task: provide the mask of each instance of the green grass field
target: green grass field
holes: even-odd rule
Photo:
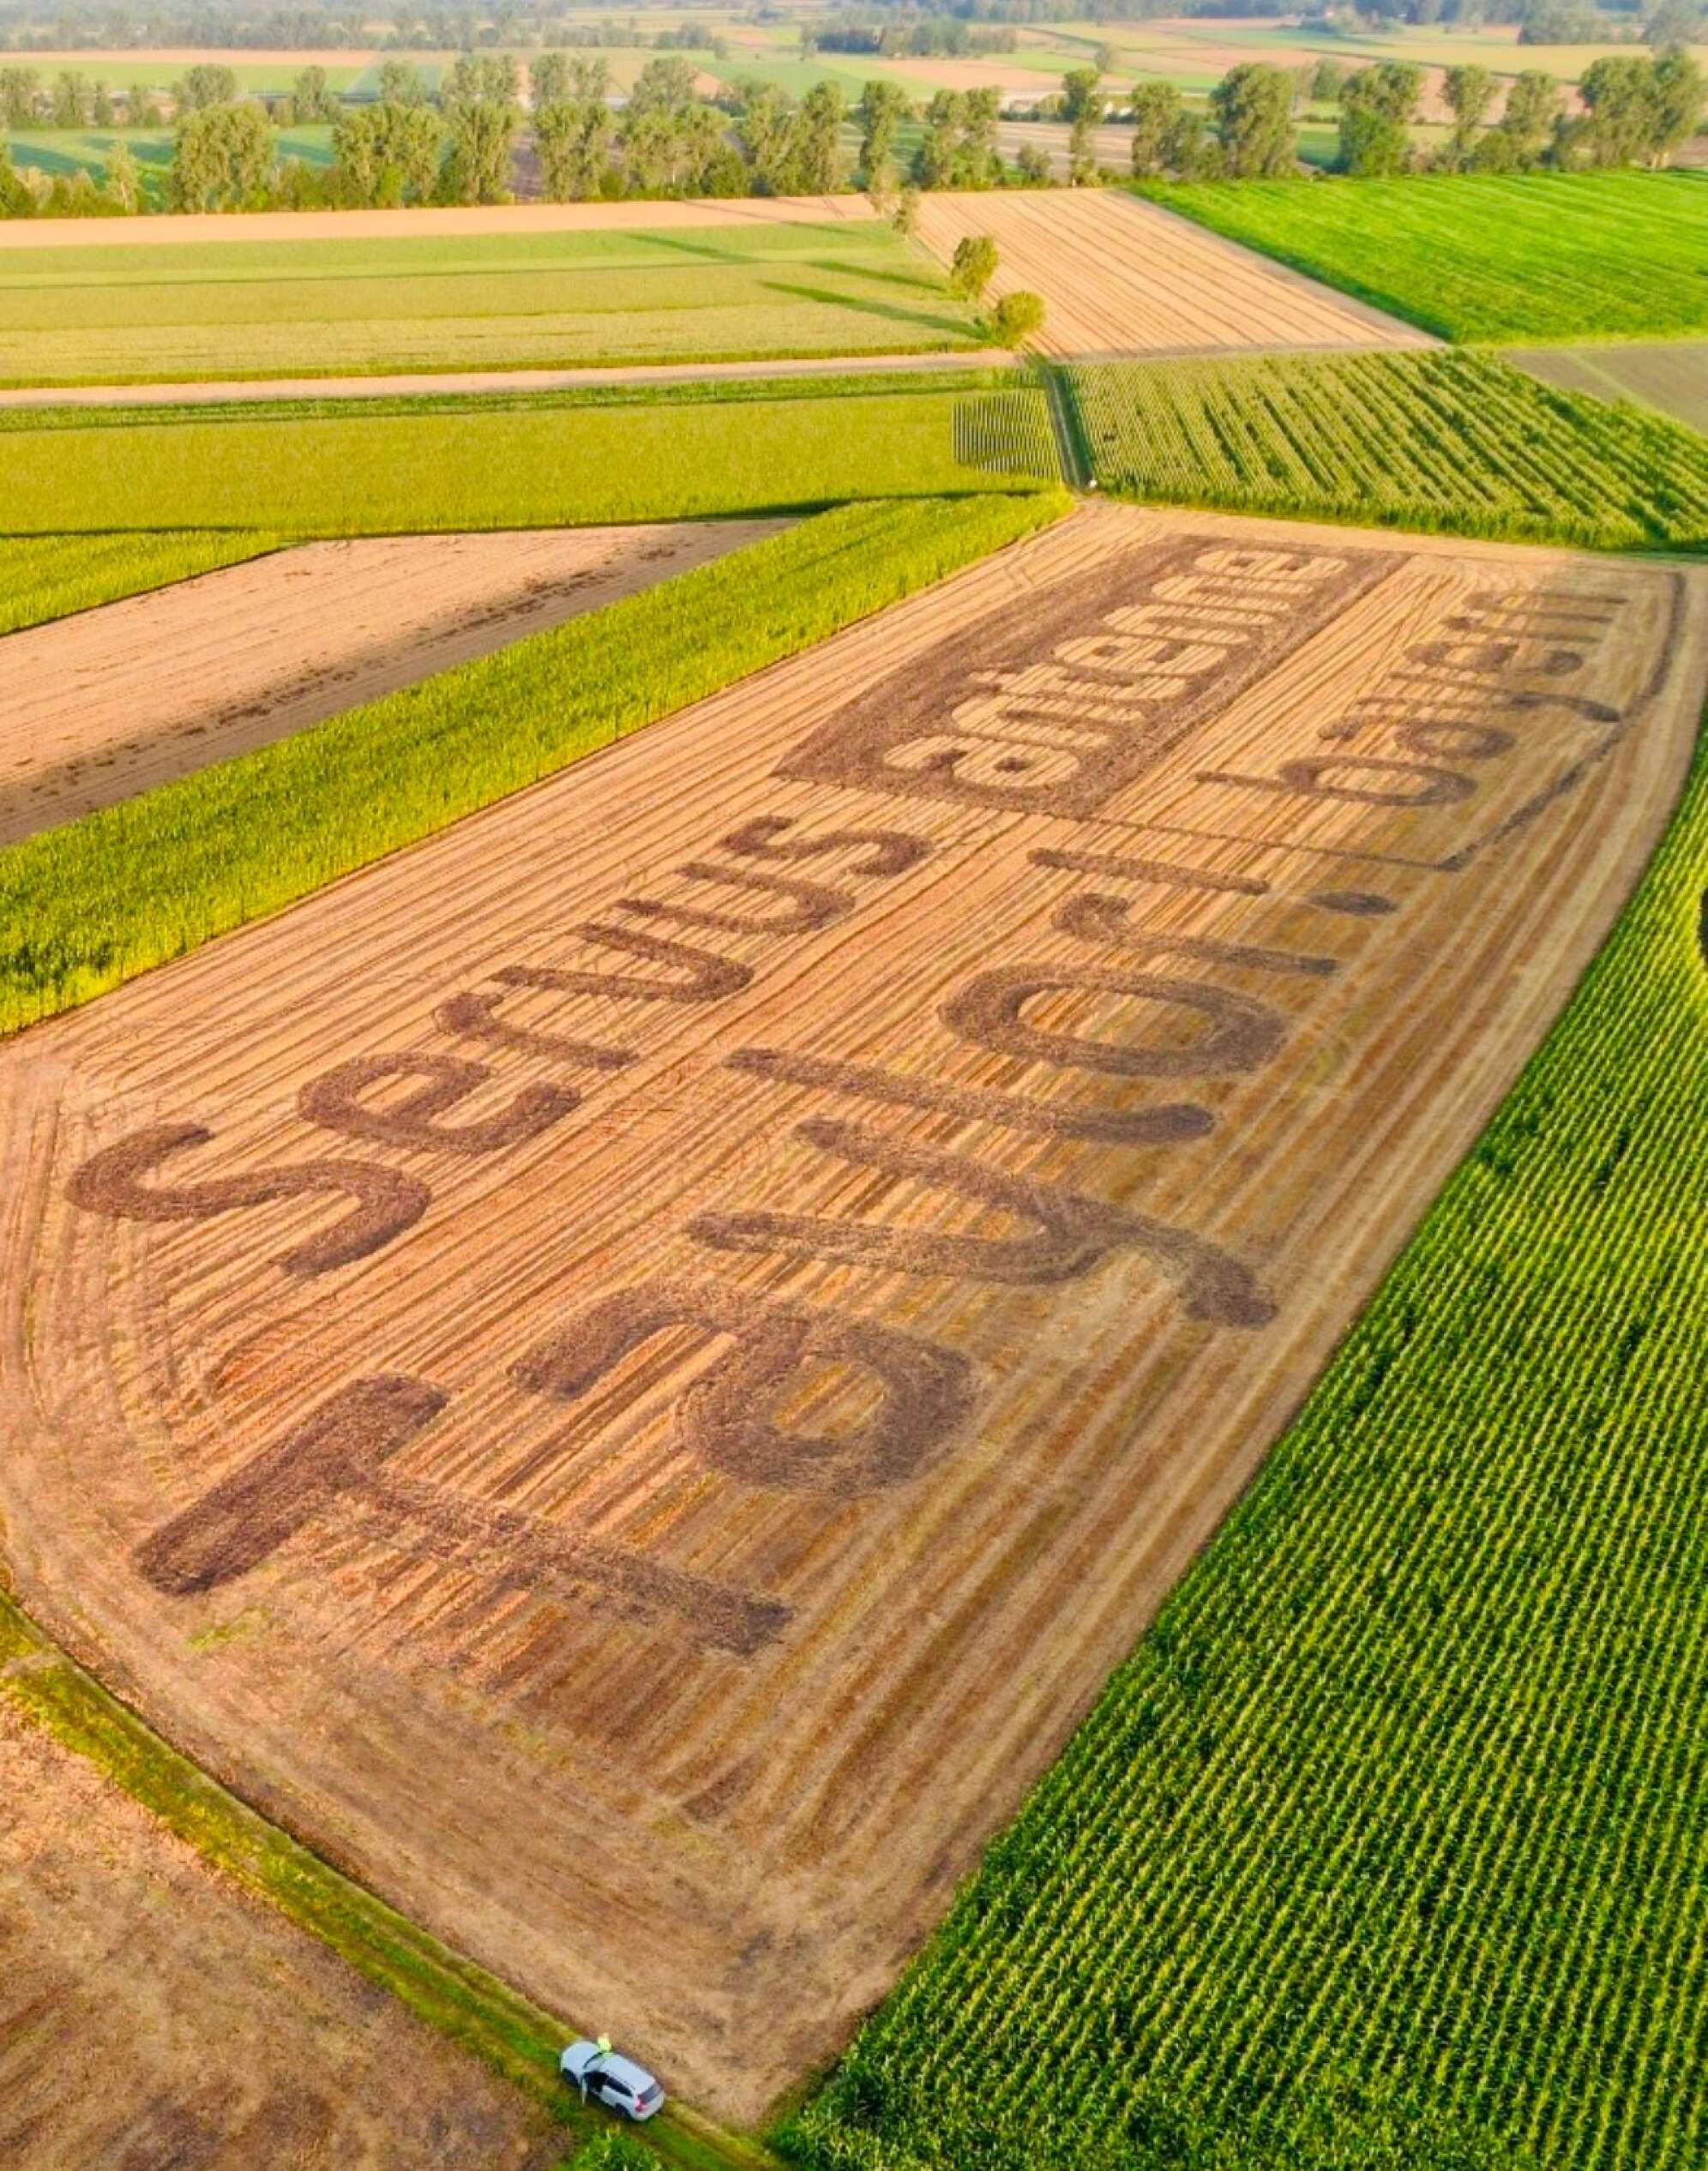
[[[1708,185],[1693,174],[1637,171],[1513,176],[1411,176],[1389,180],[1147,185],[1145,192],[1170,208],[1451,340],[1488,343],[1549,343],[1708,331]]]
[[[1068,502],[1057,491],[845,505],[741,551],[296,735],[0,851],[0,1033],[70,1006],[212,937],[284,905],[833,632],[1055,519]],[[111,432],[93,431],[85,442],[111,445]]]
[[[1708,1120],[1708,975],[1699,929],[1708,885],[1708,753],[1645,882],[1573,1001],[1242,1500],[843,2065],[784,2138],[813,2171],[1700,2171],[1708,2150],[1708,1194],[1695,1176]]]
[[[51,384],[649,362],[954,349],[977,345],[971,313],[949,295],[941,269],[880,221],[696,230],[240,244],[55,248],[0,254],[0,382]]]
[[[274,407],[259,419],[242,407],[180,411],[163,421],[141,410],[110,410],[97,427],[83,415],[17,418],[0,432],[0,526],[19,534],[159,530],[167,508],[173,525],[317,536],[590,524],[817,507],[856,499],[1013,489],[1012,481],[956,457],[957,392],[942,388],[822,393],[800,384],[776,397],[707,384],[683,396],[590,400],[554,394],[508,401],[390,402]]]
[[[274,547],[278,538],[265,532],[164,530],[137,533],[53,534],[21,538],[0,536],[0,635],[242,561]]]
[[[1146,500],[1518,540],[1567,542],[1607,549],[1708,546],[1708,441],[1663,418],[1549,387],[1490,355],[1427,351],[1374,355],[1299,355],[1152,364],[1073,365],[1064,370],[1082,444],[1099,485],[1112,493]]]

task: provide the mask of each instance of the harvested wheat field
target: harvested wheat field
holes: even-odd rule
[[[207,765],[275,740],[363,702],[650,586],[787,526],[779,520],[725,520],[570,530],[423,536],[317,543],[280,552],[0,639],[0,845]]]
[[[1603,559],[1106,507],[1051,530],[372,869],[0,1050],[1,1529],[22,1601],[185,1748],[417,1917],[576,2024],[609,2029],[708,2109],[747,2120],[831,2050],[880,1994],[1202,1543],[1556,1010],[1628,891],[1675,799],[1704,695],[1708,574]]]
[[[1061,356],[1213,353],[1251,349],[1413,346],[1433,344],[1425,334],[1118,189],[923,194],[919,200],[917,231],[920,240],[946,265],[965,235],[989,235],[1000,248],[1001,267],[989,290],[993,299],[1019,289],[1037,292],[1048,306],[1040,349]]]
[[[489,2171],[527,2171],[557,2162],[564,2144],[534,2106],[511,2092],[301,1931],[238,1891],[96,1770],[29,1724],[0,1695],[0,2163],[41,2171],[417,2171],[428,2163]],[[218,2058],[210,2058],[210,2020],[217,2031]]]

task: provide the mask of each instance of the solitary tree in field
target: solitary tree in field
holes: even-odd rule
[[[857,113],[861,129],[860,163],[868,192],[875,192],[875,199],[893,187],[894,147],[899,122],[908,110],[908,101],[899,85],[886,79],[871,79],[865,83]]]
[[[966,235],[957,243],[953,256],[949,283],[953,291],[971,303],[980,301],[999,265],[997,244],[990,237]]]
[[[1486,119],[1495,93],[1495,81],[1490,69],[1480,65],[1470,64],[1448,68],[1444,75],[1443,94],[1453,121],[1444,163],[1458,170],[1469,164],[1475,141]]]
[[[1025,290],[1007,294],[998,302],[990,319],[993,334],[998,345],[1016,351],[1029,343],[1043,328],[1046,309],[1041,296]]]
[[[1211,105],[1226,173],[1232,177],[1275,177],[1290,172],[1296,163],[1296,139],[1293,118],[1291,80],[1282,68],[1262,63],[1248,63],[1234,68],[1211,91]]]
[[[1161,80],[1139,84],[1133,93],[1132,110],[1134,126],[1131,151],[1132,171],[1136,177],[1154,174],[1164,170],[1166,147],[1182,106],[1181,92],[1175,83]]]

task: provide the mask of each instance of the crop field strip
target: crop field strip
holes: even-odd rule
[[[872,220],[731,224],[684,233],[647,229],[371,239],[359,238],[0,252],[0,383],[51,385],[630,363],[948,350],[977,345],[972,320],[926,255]]]
[[[1123,191],[1081,190],[924,194],[917,213],[918,238],[947,265],[966,235],[988,235],[997,243],[1001,263],[989,291],[994,298],[1020,288],[1041,293],[1048,307],[1039,350],[1055,356],[1300,346],[1410,346],[1422,343],[1411,327],[1385,321],[1340,295],[1278,270],[1249,251],[1232,250]]]
[[[7,415],[0,423],[0,501],[12,532],[157,531],[163,503],[172,506],[174,523],[307,537],[584,525],[797,512],[851,500],[1016,489],[1015,481],[956,459],[957,387],[951,385],[823,387],[797,382],[783,387],[715,384],[658,393],[430,399],[167,412],[114,409]]]
[[[1708,436],[1708,340],[1660,342],[1625,342],[1611,346],[1507,350],[1505,359],[1561,389],[1585,394],[1606,400],[1628,400],[1662,412]]]
[[[187,579],[261,555],[275,546],[278,538],[267,534],[188,530],[159,530],[149,532],[0,536],[0,635]]]
[[[780,523],[700,521],[677,525],[315,544],[184,583],[0,642],[0,846],[318,722],[777,532]],[[137,656],[159,659],[138,683]]]
[[[1522,345],[1708,332],[1708,186],[1693,174],[1632,170],[1579,174],[1425,175],[1351,181],[1146,184],[1145,193],[1171,210],[1448,340]]]
[[[1408,356],[1281,356],[1210,361],[1071,366],[1063,371],[1089,466],[1103,489],[1143,500],[1619,550],[1708,546],[1708,440],[1663,417],[1551,388],[1490,355],[1439,351]]]
[[[1708,2080],[1695,2050],[1708,2015],[1701,1838],[1708,1798],[1701,1713],[1707,1692],[1708,1213],[1694,1168],[1708,1101],[1708,749],[1699,743],[1693,781],[1643,885],[1573,1001],[1239,1504],[826,2090],[795,2124],[790,2157],[819,2171],[948,2171],[974,2161],[1009,2171],[1124,2171],[1139,2164],[1501,2166],[1503,2171],[1695,2171],[1708,2155]]]
[[[561,2158],[563,2139],[533,2102],[511,2093],[302,1933],[223,1879],[113,1783],[25,1718],[0,1688],[0,2161],[34,2171],[87,2171],[92,2165],[190,2164],[203,2171],[314,2171],[332,2162],[348,2171],[416,2171],[426,2161],[482,2166],[482,2171],[541,2171]],[[219,2058],[210,2061],[205,2020],[218,2012]]]
[[[51,1014],[414,842],[690,702],[787,656],[1057,518],[1071,502],[1060,491],[842,506],[744,550],[291,736],[0,850],[0,1032]]]
[[[24,1600],[191,1750],[436,1930],[546,2003],[598,2013],[720,2114],[754,2116],[870,2002],[1227,1504],[1609,924],[1675,792],[1701,693],[1708,595],[1692,572],[1107,508],[1074,520],[307,905],[7,1048],[4,1389],[19,1415],[1,1481],[10,1567]],[[478,1771],[479,1824],[451,1807]]]

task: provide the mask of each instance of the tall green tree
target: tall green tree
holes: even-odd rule
[[[1535,165],[1545,149],[1561,110],[1561,88],[1553,75],[1541,69],[1520,72],[1509,87],[1503,111],[1494,132],[1501,135],[1511,146],[1514,165],[1522,169]]]
[[[1700,126],[1708,101],[1708,78],[1700,64],[1683,48],[1675,47],[1659,53],[1653,63],[1653,89],[1654,125],[1651,147],[1657,163],[1663,164],[1693,136]]]
[[[1342,171],[1353,175],[1390,175],[1405,171],[1412,159],[1410,125],[1416,114],[1422,88],[1423,71],[1415,63],[1382,62],[1350,76],[1342,91],[1338,164]]]
[[[508,201],[511,162],[521,116],[516,99],[516,73],[514,60],[508,55],[463,53],[446,79],[441,98],[450,152],[440,171],[439,194],[452,203],[493,204]]]
[[[923,114],[924,133],[914,156],[912,178],[917,186],[925,190],[953,186],[965,117],[965,94],[950,89],[938,89],[928,103]]]
[[[176,130],[170,192],[173,210],[200,212],[243,209],[265,202],[274,165],[274,137],[264,109],[251,99],[194,108],[182,117]]]
[[[8,129],[26,130],[37,126],[39,119],[40,76],[35,69],[21,66],[9,66],[0,69],[0,120]]]
[[[79,71],[65,70],[56,75],[51,93],[52,125],[62,129],[77,129],[87,125],[90,117],[91,95],[87,79]]]
[[[970,90],[965,95],[963,112],[962,132],[957,171],[957,186],[982,189],[995,185],[1001,177],[1001,162],[998,144],[998,130],[1001,116],[1001,95],[999,88],[989,87]]]
[[[295,77],[292,96],[297,122],[309,123],[335,122],[340,111],[340,102],[330,88],[325,68],[316,65],[303,69]]]
[[[1084,185],[1097,178],[1096,131],[1103,119],[1108,99],[1099,87],[1099,73],[1094,67],[1068,70],[1062,79],[1063,114],[1069,123],[1069,181],[1074,185]]]
[[[445,130],[438,115],[426,105],[382,102],[342,111],[333,126],[334,188],[339,201],[354,207],[389,207],[430,200],[436,194],[443,156]]]
[[[895,142],[899,123],[909,109],[909,102],[900,86],[887,79],[873,79],[865,82],[857,114],[861,130],[860,166],[868,190],[893,186]]]
[[[758,83],[749,88],[737,124],[738,139],[751,171],[755,194],[767,195],[790,193],[791,180],[791,159],[794,144],[791,102],[779,85]]]
[[[980,300],[998,268],[999,254],[996,243],[989,236],[965,235],[957,244],[953,256],[949,282],[952,291],[974,304]]]
[[[1222,149],[1224,171],[1231,177],[1272,177],[1290,173],[1296,163],[1296,135],[1293,116],[1293,82],[1288,73],[1278,66],[1248,63],[1233,69],[1211,90],[1210,101],[1216,133]]]
[[[1491,69],[1477,64],[1462,64],[1446,69],[1443,81],[1443,95],[1453,121],[1444,163],[1459,170],[1469,164],[1475,141],[1486,120],[1495,94],[1495,81]]]
[[[530,103],[536,112],[543,106],[567,102],[571,95],[568,57],[562,51],[552,50],[541,52],[529,64]]]
[[[568,75],[565,97],[535,107],[533,124],[544,195],[550,201],[586,200],[601,195],[610,167],[616,123],[608,101],[609,68],[602,57],[592,60],[576,59]]]
[[[388,58],[381,63],[378,81],[378,95],[380,103],[404,106],[419,105],[428,104],[428,91],[424,79],[414,63],[395,58]]]
[[[824,79],[812,87],[797,113],[792,131],[791,156],[793,186],[804,194],[825,194],[835,190],[841,179],[840,133],[846,109],[843,92],[834,81]]]
[[[226,64],[200,62],[189,67],[171,87],[175,112],[179,117],[212,106],[234,105],[238,98],[238,87],[235,71]]]
[[[1646,55],[1620,55],[1598,57],[1584,71],[1579,86],[1589,123],[1581,138],[1591,164],[1606,166],[1632,164],[1648,157],[1657,129],[1652,63]]]
[[[1134,92],[1132,100],[1133,133],[1131,152],[1132,171],[1137,176],[1154,175],[1164,169],[1166,152],[1171,133],[1182,109],[1182,96],[1178,87],[1170,81],[1158,80],[1140,83]]]
[[[125,95],[125,113],[127,124],[134,128],[159,128],[163,121],[159,101],[151,87],[143,83],[132,83]]]

